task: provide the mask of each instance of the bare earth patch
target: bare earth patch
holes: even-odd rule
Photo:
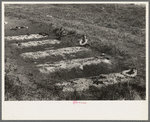
[[[93,86],[99,88],[105,87],[109,85],[112,85],[118,83],[122,83],[127,82],[131,80],[131,77],[129,75],[127,76],[121,73],[111,73],[107,75],[105,74],[101,74],[100,76],[85,78],[74,79],[67,81],[65,81],[61,83],[56,83],[55,85],[63,89],[61,90],[64,92],[70,91],[69,92],[79,91],[83,91],[89,89],[90,86]],[[136,76],[135,74],[134,76]]]
[[[64,69],[67,70],[71,70],[73,68],[81,68],[79,69],[83,70],[84,66],[97,65],[101,63],[103,63],[104,66],[104,63],[111,65],[111,61],[106,59],[100,58],[102,59],[98,58],[91,57],[91,58],[75,59],[68,61],[70,60],[64,61],[56,62],[53,64],[40,64],[36,66],[41,68],[39,68],[39,69],[41,73],[50,73],[60,70]]]
[[[65,57],[66,54],[70,54],[84,51],[89,51],[89,49],[82,47],[68,47],[66,48],[62,48],[55,50],[48,50],[44,51],[30,52],[21,54],[21,57],[23,57],[23,59],[29,58],[30,59],[36,59],[48,57],[53,56],[60,56]]]
[[[22,41],[23,40],[32,39],[36,38],[37,39],[45,37],[49,37],[47,36],[45,36],[37,34],[32,34],[30,35],[25,35],[13,36],[9,36],[5,37],[5,39],[10,41],[14,40],[18,40]]]
[[[48,40],[36,41],[32,41],[24,43],[20,43],[19,45],[17,44],[12,44],[12,46],[16,47],[21,49],[26,48],[40,46],[46,45],[50,44],[48,45],[56,44],[60,44],[60,41],[56,40],[52,40],[50,39]]]

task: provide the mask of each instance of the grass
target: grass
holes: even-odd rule
[[[138,100],[145,99],[145,88],[136,84],[137,83],[121,83],[99,89],[93,86],[91,86],[89,90],[80,92],[75,91],[70,93],[62,93],[61,90],[56,87],[53,86],[52,83],[48,82],[36,83],[37,87],[36,86],[36,91],[33,89],[29,87],[28,90],[28,92],[25,91],[27,90],[26,87],[28,86],[23,85],[15,84],[14,80],[10,80],[6,75],[5,84],[5,92],[6,96],[5,100],[13,100],[11,101],[18,100],[23,100],[23,99],[28,100],[51,100],[55,98],[57,99],[55,100]],[[25,95],[27,98],[25,99]],[[59,82],[61,81],[56,81]]]
[[[137,86],[139,85],[133,84],[129,84],[129,85],[126,83],[121,83],[117,84],[101,88],[102,89],[99,89],[95,87],[91,86],[89,90],[88,91],[80,92],[75,91],[70,94],[64,97],[68,100],[90,100],[88,99],[93,100],[138,100],[145,99],[146,95],[145,97],[145,88],[141,87]],[[138,93],[140,94],[137,94]]]
[[[76,45],[78,38],[83,35],[87,35],[92,49],[97,53],[104,53],[109,55],[118,61],[116,65],[116,71],[133,67],[137,67],[138,73],[137,79],[132,80],[130,85],[124,84],[119,84],[112,86],[107,87],[100,90],[94,88],[90,88],[90,90],[79,93],[76,91],[73,93],[66,93],[64,96],[56,90],[45,90],[46,85],[39,85],[38,89],[36,93],[38,97],[33,96],[38,99],[52,99],[59,94],[59,98],[63,99],[72,100],[80,99],[81,100],[85,99],[102,100],[120,100],[125,99],[129,100],[136,99],[139,95],[141,99],[145,99],[145,89],[146,81],[145,79],[146,75],[145,70],[146,66],[145,61],[146,56],[145,49],[146,42],[145,39],[145,31],[140,29],[145,29],[145,13],[146,15],[145,7],[136,6],[131,4],[126,5],[116,4],[97,4],[85,5],[87,4],[77,5],[73,4],[69,5],[65,4],[63,5],[59,4],[55,5],[33,5],[18,5],[5,5],[5,16],[17,17],[27,19],[33,23],[38,26],[44,26],[46,30],[50,28],[49,33],[54,32],[61,26],[65,28],[68,34],[68,35],[63,37],[61,41],[69,40],[72,41],[72,46]],[[20,89],[20,87],[13,84],[16,84],[10,80],[6,80],[6,93],[9,100],[9,92],[15,98],[20,99],[17,94],[17,92],[20,93],[19,91],[14,91]],[[70,41],[69,43],[65,42],[63,46],[70,46]],[[53,16],[53,19],[46,16],[48,15]],[[51,94],[46,95],[47,91]],[[55,95],[52,94],[56,91]],[[136,80],[136,84],[134,84],[135,80]]]

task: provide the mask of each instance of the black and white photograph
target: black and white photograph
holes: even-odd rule
[[[28,102],[38,102],[61,103],[68,102],[75,106],[84,106],[96,102],[100,104],[102,100],[103,103],[112,102],[131,102],[136,104],[137,101],[147,103],[148,87],[148,28],[149,27],[148,22],[148,2],[92,2],[33,2],[3,2],[2,9],[2,31],[3,41],[2,39],[3,65],[3,102],[7,103]],[[149,106],[145,106],[142,111],[147,110]],[[142,118],[142,115],[136,118]]]

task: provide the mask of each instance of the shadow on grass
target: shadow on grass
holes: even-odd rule
[[[90,86],[89,90],[81,92],[79,92],[75,91],[71,93],[66,96],[66,100],[145,100],[145,88],[143,87],[141,87],[135,84],[121,83],[113,85],[112,85],[99,89],[93,86]]]

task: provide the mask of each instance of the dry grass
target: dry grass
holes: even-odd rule
[[[127,69],[133,67],[137,67],[138,75],[136,79],[133,79],[129,85],[125,84],[118,84],[114,86],[109,86],[108,88],[104,88],[100,90],[94,88],[90,88],[89,91],[85,91],[82,93],[75,92],[62,95],[59,90],[51,89],[49,88],[45,90],[47,86],[48,81],[45,81],[46,84],[42,85],[38,84],[38,88],[36,93],[34,93],[33,99],[36,98],[40,100],[45,99],[43,100],[50,99],[48,100],[54,99],[81,100],[116,100],[126,100],[139,99],[137,98],[145,99],[145,83],[146,85],[145,76],[145,66],[146,68],[145,59],[145,31],[140,29],[145,29],[145,7],[141,7],[132,5],[116,5],[118,4],[111,5],[107,4],[105,5],[101,4],[99,5],[10,5],[5,7],[5,15],[8,16],[23,18],[28,19],[38,26],[45,26],[46,30],[50,29],[48,33],[54,32],[61,26],[65,28],[68,32],[68,35],[63,37],[62,41],[67,40],[65,39],[72,41],[71,46],[76,46],[77,40],[80,36],[84,34],[88,36],[91,47],[97,53],[105,53],[113,57],[118,61],[116,65],[117,66],[116,71]],[[11,94],[13,98],[20,99],[24,99],[18,96],[23,92],[17,91],[21,89],[20,87],[15,85],[15,83],[11,80],[6,79],[6,86],[5,91],[7,99],[11,98],[9,94]],[[70,46],[70,43],[65,42],[62,46]],[[47,18],[46,15],[50,15],[54,18]],[[32,93],[25,99],[30,99]],[[49,95],[45,95],[48,91]],[[35,97],[37,95],[39,97]]]

